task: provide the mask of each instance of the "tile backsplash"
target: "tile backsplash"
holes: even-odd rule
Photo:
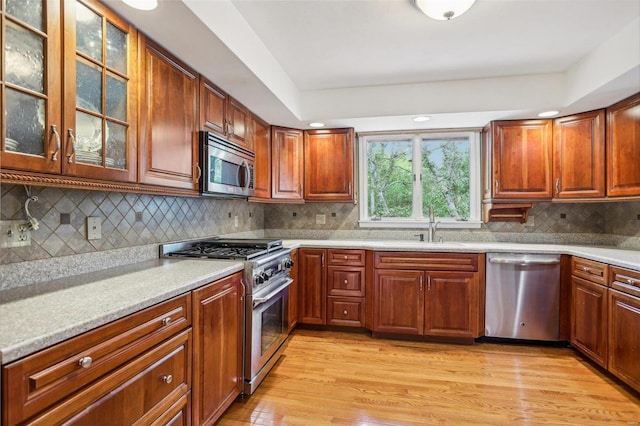
[[[39,229],[32,232],[32,245],[0,250],[0,264],[5,264],[128,247],[222,234],[262,231],[264,219],[262,206],[241,200],[226,200],[93,191],[39,187],[31,187],[31,194],[38,197],[37,201],[29,204],[29,211],[39,222]],[[23,207],[27,198],[24,186],[1,184],[0,189],[1,220],[23,220],[27,218]],[[95,240],[86,240],[86,218],[91,216],[100,217],[103,238]],[[233,225],[237,216],[238,226]]]

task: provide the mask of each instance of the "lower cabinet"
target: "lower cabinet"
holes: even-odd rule
[[[572,345],[590,358],[599,365],[606,368],[607,362],[607,321],[608,303],[606,287],[572,275],[571,281],[572,291],[571,324],[571,330],[570,341]]]
[[[298,313],[298,322],[305,324],[314,324],[321,325],[325,324],[326,308],[326,272],[325,267],[326,249],[313,249],[301,248],[298,254],[298,262],[299,266],[298,275],[299,308]]]
[[[242,381],[243,293],[241,279],[243,274],[237,273],[193,291],[194,376],[193,387],[193,422],[198,425],[214,423],[242,391]]]

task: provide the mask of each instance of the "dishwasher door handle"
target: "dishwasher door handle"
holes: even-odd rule
[[[558,264],[561,262],[556,258],[545,258],[529,259],[519,258],[494,257],[489,259],[489,263],[502,264],[530,265],[551,265]]]

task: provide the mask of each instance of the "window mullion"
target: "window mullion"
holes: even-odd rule
[[[417,135],[412,138],[412,169],[414,177],[413,182],[413,192],[412,215],[412,219],[420,220],[423,218],[422,205],[422,164],[421,141],[421,137]]]

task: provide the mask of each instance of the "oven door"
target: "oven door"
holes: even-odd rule
[[[253,295],[251,299],[250,316],[247,322],[247,354],[245,373],[245,381],[249,383],[250,391],[244,393],[252,393],[278,359],[277,355],[288,335],[288,309],[289,287],[293,280],[286,277],[263,291]]]

